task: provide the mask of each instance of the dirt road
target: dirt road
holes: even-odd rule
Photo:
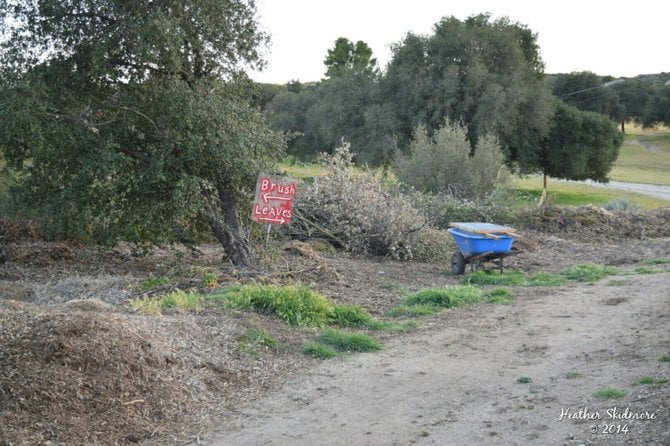
[[[508,445],[588,445],[593,444],[670,445],[670,387],[667,383],[653,386],[636,384],[643,377],[670,378],[670,363],[658,361],[660,356],[670,354],[670,272],[658,274],[633,274],[606,278],[594,285],[573,283],[556,288],[515,288],[516,299],[512,305],[480,305],[448,311],[414,334],[388,341],[383,352],[350,356],[345,359],[327,361],[303,375],[290,379],[281,390],[224,416],[221,425],[204,440],[211,445],[464,445],[485,444]],[[620,399],[597,399],[593,393],[606,387],[627,393]]]

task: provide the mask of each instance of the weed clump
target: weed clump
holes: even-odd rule
[[[618,399],[623,398],[626,394],[626,392],[616,389],[610,388],[607,388],[596,391],[593,396],[600,399]]]
[[[275,315],[294,326],[323,326],[327,324],[333,311],[333,304],[324,296],[306,287],[263,285],[247,285],[227,292],[222,296],[228,306],[239,309],[250,310],[254,309],[267,312]]]
[[[456,307],[460,307],[465,305],[482,301],[484,297],[484,293],[480,288],[470,285],[458,285],[442,288],[432,288],[419,291],[411,295],[406,298],[404,304],[410,306],[418,305],[440,307],[445,308]]]
[[[362,352],[377,351],[382,349],[382,345],[376,339],[361,333],[349,333],[331,329],[329,329],[322,333],[319,338],[319,342],[342,352]]]
[[[306,345],[303,349],[303,353],[306,355],[321,359],[327,359],[332,358],[337,356],[337,351],[333,348],[327,345],[320,343],[311,343]]]
[[[616,274],[617,270],[614,268],[598,264],[581,264],[561,271],[562,275],[566,276],[569,280],[573,280],[583,282],[595,282],[609,275]]]

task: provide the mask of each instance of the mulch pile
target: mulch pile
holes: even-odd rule
[[[263,351],[256,357],[237,350],[238,342],[248,328],[247,323],[230,317],[183,315],[151,317],[118,312],[80,311],[69,308],[55,309],[17,301],[0,299],[0,445],[75,444],[133,444],[151,438],[161,439],[167,444],[195,439],[207,425],[212,407],[221,407],[256,397],[260,390],[270,385],[273,375],[292,370],[296,365],[291,356],[270,350]]]

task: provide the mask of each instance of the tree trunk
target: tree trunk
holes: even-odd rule
[[[625,129],[624,125],[625,123],[623,119],[621,122],[621,132],[624,133],[625,133]]]
[[[211,195],[204,191],[205,197],[205,204],[207,211],[210,215],[210,225],[216,238],[220,242],[226,253],[234,265],[239,266],[248,266],[252,265],[252,257],[248,244],[243,235],[241,221],[238,208],[234,198],[234,194],[226,188],[221,185],[217,186],[218,198],[218,206],[213,204]]]
[[[540,207],[543,205],[546,199],[547,193],[547,177],[548,177],[546,172],[544,172],[543,177],[543,191],[540,198],[538,205]]]

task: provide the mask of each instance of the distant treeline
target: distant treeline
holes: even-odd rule
[[[446,124],[464,124],[468,130],[468,138],[475,148],[481,135],[492,134],[499,140],[509,162],[526,171],[546,170],[537,151],[551,144],[552,136],[565,130],[557,120],[568,112],[576,118],[582,112],[596,112],[625,130],[624,123],[632,120],[646,126],[670,122],[670,73],[650,74],[624,79],[584,72],[564,74],[545,74],[535,34],[525,26],[505,18],[492,21],[489,15],[481,14],[462,21],[453,17],[444,18],[436,24],[432,35],[423,36],[410,33],[392,47],[392,59],[382,72],[376,67],[371,51],[364,42],[353,43],[344,38],[339,38],[325,60],[324,79],[311,83],[290,82],[286,85],[263,85],[259,103],[269,114],[272,127],[289,135],[288,153],[301,160],[310,159],[320,152],[329,152],[339,145],[342,138],[350,142],[358,162],[374,166],[391,164],[398,151],[407,151],[416,128],[423,125],[431,133]]]

